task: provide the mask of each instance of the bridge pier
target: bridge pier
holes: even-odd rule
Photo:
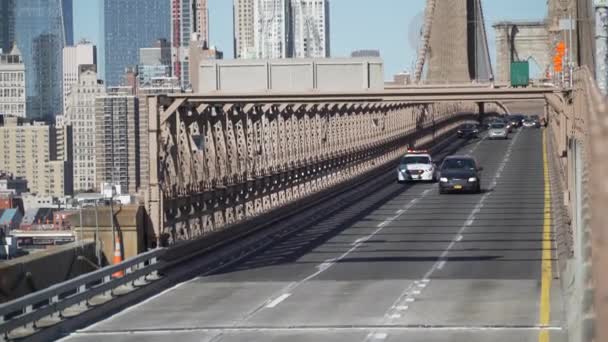
[[[477,102],[478,112],[481,119],[485,114],[485,102]]]

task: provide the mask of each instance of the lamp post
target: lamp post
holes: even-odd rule
[[[112,232],[112,243],[115,244],[116,239],[116,235],[114,222],[113,205],[115,191],[115,187],[113,183],[111,186],[110,209],[110,217]]]
[[[100,267],[102,266],[101,255],[101,250],[102,246],[101,245],[102,241],[100,237],[99,231],[98,216],[98,199],[95,199],[95,214],[96,234],[95,232],[96,239],[95,243],[96,249],[96,256],[99,268]]]

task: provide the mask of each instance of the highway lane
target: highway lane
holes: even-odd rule
[[[164,341],[170,338],[182,341],[527,341],[539,341],[541,310],[550,310],[550,319],[546,328],[551,341],[565,341],[561,295],[557,280],[552,282],[550,300],[541,304],[543,241],[544,186],[541,130],[521,130],[506,141],[472,141],[457,152],[474,154],[484,168],[482,194],[458,195],[439,195],[435,184],[400,185],[393,182],[369,192],[364,198],[328,218],[310,224],[302,230],[277,241],[269,247],[239,262],[211,274],[197,277],[116,315],[67,337],[66,341]],[[550,234],[546,247],[552,248],[553,242]]]

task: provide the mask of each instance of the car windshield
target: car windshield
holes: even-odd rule
[[[465,124],[460,127],[463,129],[474,129],[477,127],[473,124]]]
[[[473,160],[471,159],[459,159],[453,158],[455,159],[448,159],[444,161],[442,168],[443,170],[450,169],[476,169],[475,164]]]
[[[412,164],[430,164],[431,162],[429,158],[425,156],[407,156],[409,157],[404,157],[401,162],[401,165]]]
[[[491,125],[491,128],[494,129],[504,129],[505,127],[505,125],[501,123],[495,123]]]

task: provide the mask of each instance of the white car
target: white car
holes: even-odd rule
[[[408,150],[408,152],[401,160],[397,171],[398,181],[400,183],[411,181],[436,181],[436,167],[432,159],[431,155],[423,151],[414,151]]]

